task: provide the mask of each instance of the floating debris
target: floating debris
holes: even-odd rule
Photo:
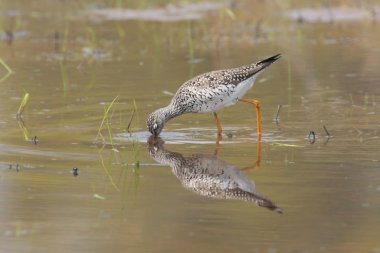
[[[107,199],[106,198],[98,194],[95,194],[92,196],[96,199],[103,200]]]
[[[76,167],[74,167],[71,172],[73,173],[71,174],[75,177],[79,175],[79,169]]]
[[[310,131],[309,136],[308,134],[308,139],[310,143],[310,144],[314,144],[316,139],[316,136],[314,131]]]

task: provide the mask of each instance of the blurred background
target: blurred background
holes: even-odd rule
[[[0,252],[7,252],[123,252],[228,252],[380,252],[378,214],[380,210],[379,133],[380,3],[376,1],[231,1],[35,0],[26,1],[2,0],[0,4],[0,208]],[[261,146],[257,144],[255,113],[252,107],[242,104],[224,110],[219,114],[226,134],[218,151],[218,158],[239,169],[256,163],[257,153],[261,149],[261,165],[259,170],[243,172],[249,179],[256,182],[258,190],[282,207],[284,214],[280,215],[241,201],[216,200],[197,195],[183,187],[167,165],[162,165],[152,159],[146,149],[147,133],[145,123],[147,115],[155,109],[165,106],[182,83],[198,74],[218,69],[235,67],[258,61],[281,52],[282,58],[261,75],[245,97],[260,100],[262,107],[263,137]],[[168,123],[162,135],[166,148],[187,157],[200,153],[215,154],[215,126],[211,115],[183,115]],[[310,131],[315,133],[315,140],[310,140]]]

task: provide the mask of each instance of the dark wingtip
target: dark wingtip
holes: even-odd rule
[[[260,64],[264,64],[262,63],[270,64],[274,62],[280,58],[281,58],[281,54],[277,54],[273,56],[263,60],[258,63]]]
[[[274,204],[274,203],[269,200],[268,199],[266,203],[265,204],[267,205],[262,205],[272,211],[277,212],[275,213],[283,214],[283,210],[279,207]]]

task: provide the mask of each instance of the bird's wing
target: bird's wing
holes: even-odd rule
[[[245,80],[259,73],[265,69],[281,57],[279,53],[276,55],[268,58],[258,62],[236,68],[221,70],[214,71],[202,74],[195,77],[186,82],[183,86],[192,86],[201,87],[199,86],[208,87],[214,87],[220,85],[225,85],[234,84],[236,85]]]

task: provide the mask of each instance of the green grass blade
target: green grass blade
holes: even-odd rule
[[[305,147],[301,145],[291,144],[284,143],[274,142],[276,143],[271,143],[271,146],[280,147],[295,147],[300,148]]]
[[[29,141],[30,140],[29,135],[28,129],[26,127],[23,121],[21,119],[17,121],[20,129],[21,129],[23,136],[25,141]]]
[[[20,117],[23,111],[29,100],[30,95],[29,93],[25,93],[20,103],[20,104],[19,108],[17,112],[18,117]]]
[[[102,121],[100,125],[98,130],[97,137],[102,136],[101,133],[102,128],[103,130],[103,126],[107,119],[108,119],[108,115],[112,107],[118,98],[120,96],[116,96],[113,100],[108,106],[105,110]]]
[[[0,83],[6,80],[10,75],[14,73],[12,69],[0,58],[0,65],[4,67],[7,72],[1,79],[0,77]]]
[[[6,69],[8,73],[14,73],[12,69],[0,58],[0,64]]]

